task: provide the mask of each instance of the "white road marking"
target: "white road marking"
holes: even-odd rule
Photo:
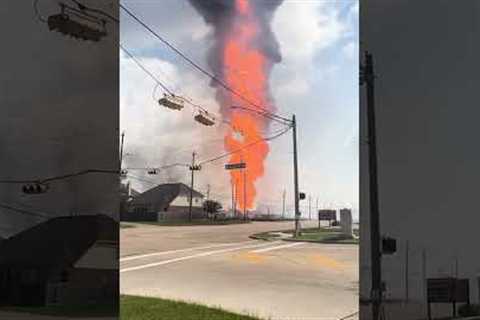
[[[247,243],[252,243],[255,241],[243,241],[245,242],[230,243],[226,243],[207,246],[199,247],[194,247],[182,249],[175,250],[163,251],[146,254],[131,256],[120,258],[120,262],[130,261],[155,256],[165,255],[175,253],[185,252],[197,250],[208,249],[219,247],[228,246],[239,245]]]
[[[188,260],[196,258],[208,256],[216,254],[234,251],[251,248],[262,247],[269,246],[279,242],[273,242],[269,243],[265,243],[245,246],[224,249],[205,252],[200,253],[193,255],[176,258],[148,264],[132,267],[121,269],[120,272],[121,273],[138,270],[159,266],[168,264],[176,262]]]
[[[296,242],[296,243],[289,244],[272,247],[261,249],[251,251],[249,252],[255,253],[259,253],[271,251],[279,249],[288,248],[301,245],[305,243],[300,242]]]

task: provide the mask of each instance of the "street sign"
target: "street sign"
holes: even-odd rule
[[[318,218],[319,220],[328,221],[336,221],[336,210],[333,210],[325,209],[323,210],[319,210],[318,213]]]
[[[467,279],[459,279],[456,281],[455,288],[455,302],[469,302],[469,280]]]
[[[39,183],[36,183],[32,184],[28,184],[23,186],[22,189],[23,193],[28,194],[40,194],[45,193],[48,191],[49,187],[48,185]]]
[[[456,302],[465,302],[468,304],[470,303],[469,296],[469,279],[443,278],[437,278],[435,279],[427,279],[427,293],[428,315],[428,319],[431,320],[431,303],[451,303],[453,308],[452,309],[452,316],[456,318]]]
[[[427,292],[428,302],[441,303],[448,303],[454,301],[454,292],[455,278],[437,278],[435,279],[427,279]]]
[[[238,169],[242,169],[246,168],[246,163],[242,162],[241,163],[237,163],[227,164],[225,165],[225,169],[228,170]]]

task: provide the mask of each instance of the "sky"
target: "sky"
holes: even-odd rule
[[[275,12],[272,23],[272,30],[280,45],[282,61],[274,66],[270,80],[271,91],[279,114],[289,117],[295,112],[298,125],[299,190],[311,197],[312,217],[318,202],[318,208],[335,207],[352,207],[354,219],[358,218],[358,1],[299,1],[285,0]],[[145,73],[121,51],[120,56],[120,129],[125,132],[125,149],[124,166],[133,168],[158,166],[177,162],[190,163],[193,149],[198,153],[198,159],[204,159],[223,153],[223,134],[226,128],[220,124],[214,128],[200,126],[194,122],[191,110],[171,111],[161,107],[154,101],[163,93]],[[161,80],[167,82],[174,91],[188,97],[214,113],[220,108],[215,100],[215,90],[209,86],[209,80],[192,68],[152,36],[127,15],[121,13],[121,43]],[[207,68],[207,53],[213,43],[212,30],[186,0],[164,0],[160,5],[151,1],[122,1],[126,6],[145,22],[188,56]],[[267,158],[265,175],[257,182],[257,210],[280,213],[282,193],[286,189],[287,213],[293,214],[293,162],[291,133],[270,142],[270,152]],[[204,167],[195,177],[195,188],[204,193],[210,184],[211,195],[228,206],[231,192],[228,173],[223,169],[225,159]],[[144,171],[129,170],[132,186],[143,191],[156,183],[181,181],[189,184],[189,172],[183,167],[160,174],[156,177],[146,175]],[[300,203],[303,215],[308,216],[308,199]],[[274,131],[281,127],[273,125],[269,130]]]
[[[478,55],[480,48],[478,37],[480,30],[480,3],[476,1],[462,1],[461,6],[445,0],[412,2],[407,0],[391,2],[369,0],[361,3],[361,40],[363,48],[373,54],[376,72],[376,94],[379,201],[381,232],[397,239],[399,248],[398,254],[383,258],[385,280],[393,297],[403,297],[405,282],[403,278],[406,252],[406,241],[409,241],[411,280],[411,296],[417,299],[422,297],[421,265],[423,249],[427,256],[428,277],[452,276],[456,257],[459,262],[459,276],[472,278],[480,274],[479,236],[478,191],[480,153],[476,147],[478,140],[476,130],[480,112],[477,107],[479,95],[478,86],[480,82]],[[361,233],[361,291],[368,295],[369,281],[369,249],[368,208],[367,145],[362,143],[361,152]],[[477,285],[472,282],[472,297],[478,302]],[[360,105],[364,115],[365,99],[362,93]],[[363,125],[361,137],[364,142],[365,133]],[[367,123],[362,116],[361,123]]]
[[[6,25],[15,26],[15,32],[8,28],[1,28],[0,35],[9,46],[2,46],[0,84],[0,180],[18,180],[41,179],[92,169],[116,170],[118,166],[118,27],[107,24],[108,36],[98,43],[79,41],[52,31],[35,16],[31,1],[18,1],[10,0],[0,2],[0,19]],[[21,193],[22,184],[0,184],[0,204],[42,214],[49,217],[77,214],[97,214],[118,215],[118,176],[93,175],[51,182],[48,193],[37,195],[28,195]],[[2,208],[0,212],[0,236],[8,237],[45,219]],[[58,1],[39,1],[38,10],[42,17],[59,13]],[[115,11],[111,1],[104,1],[101,9],[111,12]],[[97,1],[86,1],[87,6]]]

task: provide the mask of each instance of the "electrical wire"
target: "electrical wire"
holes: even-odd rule
[[[0,203],[0,208],[6,209],[9,210],[20,213],[26,214],[31,216],[40,217],[46,219],[47,217],[46,215],[41,213],[23,209],[14,207],[8,204]]]
[[[359,314],[358,310],[357,312],[355,312],[346,316],[343,317],[337,320],[345,320],[353,317],[357,315],[358,314]]]
[[[19,180],[0,180],[1,185],[2,184],[21,184],[36,183],[43,184],[49,182],[58,180],[62,180],[87,174],[94,173],[120,174],[118,173],[121,173],[117,170],[113,170],[91,169],[87,169],[89,170],[85,170],[74,173],[57,176],[41,179]]]
[[[257,108],[263,111],[273,118],[271,120],[278,121],[290,122],[290,120],[272,113],[265,108],[251,101],[225,83],[216,76],[203,68],[198,64],[184,54],[174,46],[167,41],[163,38],[150,27],[140,19],[131,11],[127,8],[124,5],[120,4],[120,8],[122,9],[130,16],[147,30],[164,44],[180,56],[195,68],[202,73],[207,76],[213,81],[218,84],[222,87],[248,104]]]
[[[81,3],[77,0],[69,0],[76,4],[81,11],[89,11],[91,12],[100,14],[108,18],[117,23],[119,23],[119,19],[113,16],[102,10],[94,8],[89,7]]]
[[[202,165],[208,163],[213,162],[226,157],[232,154],[237,153],[252,146],[264,141],[268,141],[273,140],[279,137],[288,132],[291,128],[290,125],[289,127],[274,135],[266,138],[260,139],[259,139],[244,146],[235,150],[221,155],[216,157],[199,162],[198,165]]]
[[[128,174],[126,176],[130,178],[132,178],[139,181],[149,183],[153,185],[158,185],[158,183],[153,182],[153,181],[141,178],[140,177]]]
[[[156,85],[153,90],[152,95],[153,98],[156,102],[157,98],[155,96],[158,86],[162,87],[162,89],[168,93],[173,96],[175,96],[175,94],[164,84],[156,77],[155,77],[151,71],[150,71],[143,65],[138,61],[138,59],[121,44],[120,43],[120,48],[132,58],[136,64],[156,82]],[[208,110],[201,106],[195,103],[190,99],[184,96],[180,97],[188,104],[194,108],[196,108],[200,110],[209,115],[213,114],[219,118],[221,118],[221,116],[215,113],[209,112]],[[215,117],[212,118],[215,119]]]
[[[180,166],[189,167],[189,164],[177,163],[174,164],[166,165],[158,167],[144,167],[128,168],[128,167],[123,169],[126,170],[146,170],[153,169],[160,170],[167,169],[173,167]]]
[[[161,87],[163,90],[171,95],[174,95],[172,91],[156,77],[145,67],[141,64],[135,56],[131,53],[120,43],[119,45],[120,47],[133,61],[146,73],[155,81],[157,85]]]

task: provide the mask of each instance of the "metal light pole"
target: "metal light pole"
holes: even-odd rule
[[[294,190],[295,212],[295,237],[298,237],[300,234],[300,222],[299,199],[298,176],[298,167],[297,150],[297,146],[296,123],[296,119],[295,114],[293,114],[291,123],[293,135],[293,154],[294,160],[293,158],[294,174]]]

